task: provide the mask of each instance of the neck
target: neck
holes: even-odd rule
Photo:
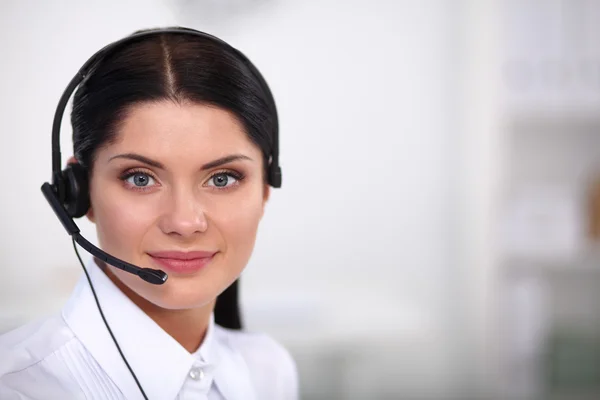
[[[110,268],[107,268],[103,262],[97,261],[104,272],[115,285],[145,313],[167,333],[189,352],[192,353],[198,349],[204,340],[213,311],[215,303],[214,301],[202,307],[190,309],[174,310],[162,308],[140,296],[132,290],[113,274]]]
[[[162,308],[148,302],[144,298],[142,304],[137,305],[166,332],[184,347],[188,352],[193,353],[200,347],[206,335],[214,303],[200,308],[181,310],[171,310]]]

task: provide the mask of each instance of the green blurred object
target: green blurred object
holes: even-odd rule
[[[548,389],[552,392],[575,392],[600,389],[600,336],[571,332],[558,332],[553,335],[548,344],[549,348],[547,355]]]

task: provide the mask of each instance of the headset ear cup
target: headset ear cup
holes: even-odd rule
[[[77,162],[69,165],[62,171],[65,187],[65,196],[64,205],[67,211],[72,218],[78,218],[84,216],[88,211],[90,206],[88,176],[87,170]]]
[[[282,174],[281,169],[278,165],[272,164],[269,166],[268,175],[269,173],[268,180],[270,185],[275,188],[280,188],[282,184]]]

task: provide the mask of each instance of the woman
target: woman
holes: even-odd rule
[[[84,207],[70,215],[83,214],[96,225],[99,245],[107,253],[136,266],[164,271],[169,276],[164,284],[152,284],[93,256],[83,268],[89,276],[81,279],[61,314],[26,325],[0,337],[0,399],[203,399],[284,400],[297,398],[297,377],[295,365],[288,352],[267,335],[242,331],[237,304],[237,280],[252,254],[257,229],[269,196],[269,169],[277,150],[277,118],[274,103],[264,80],[243,55],[220,41],[192,30],[138,32],[94,62],[92,71],[78,87],[74,97],[72,116],[74,155],[68,163],[83,174]]]

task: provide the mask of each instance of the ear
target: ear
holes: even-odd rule
[[[86,212],[86,216],[90,222],[95,223],[95,218],[93,208],[90,204],[90,206],[87,213]]]

